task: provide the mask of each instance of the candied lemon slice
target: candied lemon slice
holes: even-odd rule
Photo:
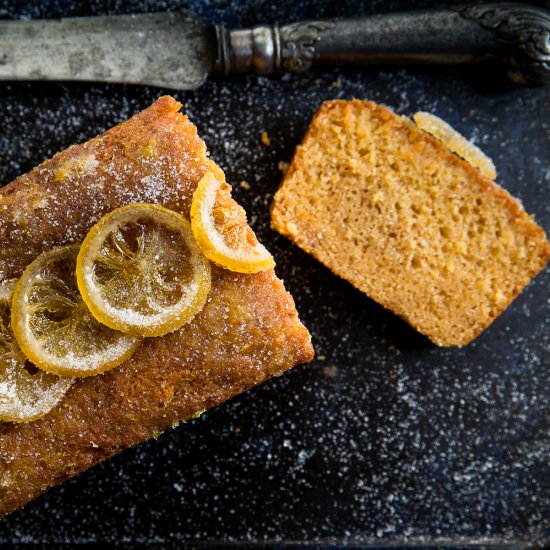
[[[72,379],[59,377],[39,370],[31,363],[27,359],[16,341],[11,328],[11,300],[16,281],[0,283],[0,421],[22,422],[34,420],[48,413],[63,397],[72,384]]]
[[[130,357],[140,343],[140,339],[111,329],[97,322],[91,314],[79,293],[75,273],[76,261],[79,245],[70,245],[44,253],[29,265],[16,285],[12,301],[11,323],[16,340],[28,359],[42,370],[63,376],[84,377],[103,372],[120,364]]]
[[[92,314],[102,323],[112,328],[131,334],[143,336],[160,336],[177,329],[192,319],[204,307],[211,285],[210,264],[201,252],[195,241],[188,221],[180,214],[157,205],[149,204],[133,204],[118,209],[103,217],[90,231],[83,243],[77,261],[77,278],[80,291]]]
[[[495,166],[491,159],[476,146],[460,134],[447,123],[435,115],[425,112],[418,112],[413,115],[414,121],[419,128],[429,133],[435,138],[443,143],[453,152],[477,168],[478,168],[482,175],[490,179],[495,179],[497,175]]]
[[[191,225],[196,239],[203,253],[212,261],[230,270],[245,273],[254,273],[271,268],[275,265],[273,258],[267,250],[257,239],[253,231],[248,224],[244,209],[232,199],[230,186],[224,181],[223,174],[220,169],[218,174],[208,170],[200,181],[193,195],[191,210]]]

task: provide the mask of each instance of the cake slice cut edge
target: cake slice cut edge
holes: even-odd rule
[[[479,335],[544,267],[550,255],[550,246],[544,232],[509,193],[407,119],[374,102],[334,100],[324,103],[313,118],[274,198],[271,213],[274,228],[368,296],[401,317],[440,346],[463,346]]]
[[[299,319],[293,299],[272,269],[251,275],[237,273],[212,265],[212,288],[206,306],[188,325],[163,337],[146,339],[136,353],[121,366],[102,375],[77,380],[61,402],[46,416],[29,423],[0,423],[0,517],[23,506],[50,488],[103,460],[200,414],[204,411],[313,357],[310,335]],[[132,118],[91,140],[61,152],[0,190],[0,281],[17,278],[36,256],[55,247],[82,241],[88,231],[101,216],[125,204],[144,202],[156,203],[189,216],[192,194],[198,182],[212,163],[194,125],[180,112],[181,104],[167,95]]]

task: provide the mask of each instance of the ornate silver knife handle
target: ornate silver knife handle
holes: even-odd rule
[[[393,13],[354,19],[340,19],[301,22],[284,25],[261,25],[251,29],[229,30],[220,25],[216,27],[218,42],[217,74],[252,72],[263,74],[278,72],[302,72],[314,64],[453,64],[457,65],[493,61],[505,62],[510,78],[519,84],[540,84],[550,77],[550,11],[532,5],[516,3],[496,3],[481,5],[468,5],[446,9]]]

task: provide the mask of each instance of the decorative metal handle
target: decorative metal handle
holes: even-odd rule
[[[262,25],[251,29],[228,30],[221,26],[216,27],[218,42],[218,58],[216,70],[219,74],[251,72],[266,74],[277,72],[302,72],[314,63],[327,64],[467,64],[490,61],[506,62],[512,81],[525,84],[540,84],[550,77],[550,12],[539,7],[516,3],[497,3],[483,5],[469,5],[455,8],[396,13],[353,19],[341,19],[302,22],[281,26]]]

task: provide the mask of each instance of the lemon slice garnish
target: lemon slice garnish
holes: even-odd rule
[[[157,205],[147,204],[135,204],[119,208],[103,217],[90,231],[83,243],[77,261],[77,278],[80,291],[91,312],[98,321],[114,329],[139,336],[160,336],[179,328],[193,318],[204,307],[211,285],[210,265],[197,246],[188,221],[180,214]]]
[[[191,227],[202,251],[210,260],[230,270],[245,273],[254,273],[274,267],[275,263],[272,256],[267,250],[257,239],[253,231],[248,224],[244,209],[231,198],[231,188],[225,181],[221,172],[207,171],[199,183],[193,195],[191,210]]]
[[[140,343],[140,339],[113,330],[97,322],[91,314],[79,293],[75,273],[76,261],[79,245],[70,245],[44,253],[28,266],[16,285],[12,301],[11,323],[14,335],[20,347],[29,360],[42,370],[63,376],[84,377],[103,372],[120,364],[130,356]]]
[[[0,420],[16,422],[32,421],[48,413],[63,397],[72,384],[72,378],[63,378],[41,371],[28,361],[16,341],[11,328],[11,300],[16,281],[0,283]]]
[[[425,112],[418,112],[413,115],[414,121],[418,127],[446,145],[450,150],[474,166],[480,171],[482,175],[492,180],[496,178],[497,174],[495,166],[491,159],[476,146],[455,130],[447,123],[435,115]]]

